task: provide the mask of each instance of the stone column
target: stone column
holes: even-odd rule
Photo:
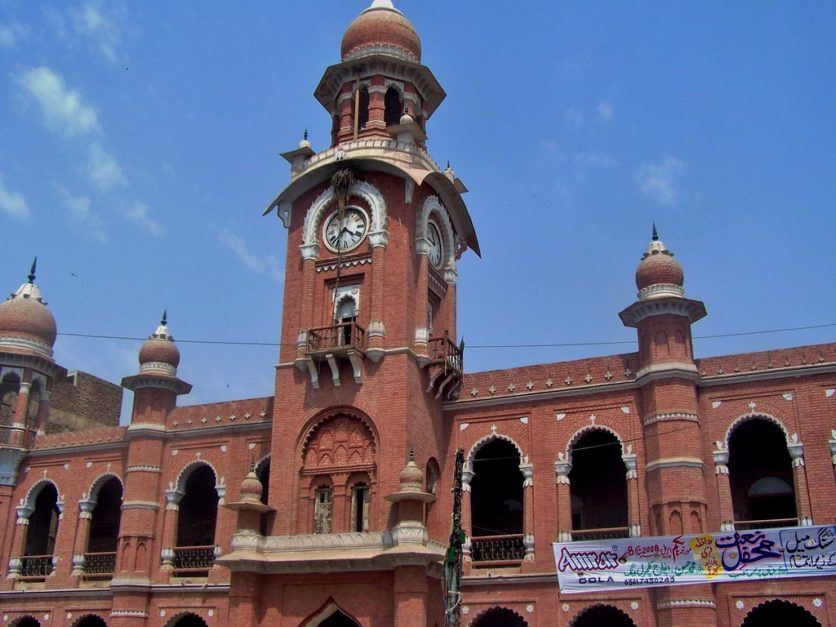
[[[788,450],[792,461],[795,489],[797,513],[800,526],[811,526],[813,523],[809,491],[807,482],[803,451],[803,443],[799,442],[797,434],[792,434],[788,446]]]
[[[35,508],[26,504],[22,504],[16,507],[16,519],[15,530],[10,553],[8,579],[14,579],[20,574],[21,564],[20,558],[23,554],[27,535],[29,527],[29,519]]]
[[[622,457],[626,470],[626,475],[628,510],[628,532],[630,537],[641,537],[641,524],[639,498],[638,478],[637,471],[637,458],[636,454],[632,452],[632,445],[627,445]]]
[[[416,251],[418,258],[417,280],[415,294],[414,329],[413,348],[421,365],[425,365],[429,361],[428,346],[429,334],[427,310],[429,301],[428,296],[428,243],[423,237],[416,241]]]
[[[466,535],[466,539],[463,548],[463,555],[464,561],[471,562],[471,556],[472,516],[471,493],[471,482],[474,475],[470,462],[465,462],[462,474],[462,508],[461,525]]]
[[[86,551],[92,517],[92,512],[96,504],[94,500],[85,499],[79,502],[79,513],[76,531],[72,561],[72,570],[71,574],[74,576],[80,576],[84,574],[85,559],[84,555]]]
[[[733,502],[730,483],[728,463],[729,459],[729,451],[722,442],[717,441],[718,448],[712,452],[715,466],[715,475],[718,497],[720,525],[720,531],[727,532],[734,530],[734,515]]]
[[[534,527],[533,470],[533,464],[528,461],[528,456],[524,456],[519,467],[524,477],[523,486],[523,510],[524,514],[523,527],[523,541],[525,548],[525,561],[532,561],[535,559],[534,550]]]
[[[315,266],[319,251],[318,244],[302,245],[303,266],[302,291],[300,302],[300,316],[299,321],[300,333],[297,342],[297,359],[304,358],[307,344],[307,332],[314,326],[312,318],[313,309],[315,278]]]
[[[388,241],[388,233],[384,231],[379,231],[370,234],[369,239],[372,252],[371,297],[370,318],[368,328],[368,341],[367,354],[372,361],[378,361],[384,356],[384,343],[386,331],[383,319],[385,307],[384,299],[385,277],[384,268],[385,252]]]
[[[163,570],[173,570],[174,550],[177,540],[177,529],[179,513],[179,503],[185,493],[170,483],[169,487],[165,492],[166,502],[161,543],[161,566]]]
[[[331,533],[342,533],[350,530],[350,522],[351,496],[348,491],[347,483],[348,479],[348,475],[343,473],[332,475],[333,482],[332,501],[332,510]]]
[[[558,535],[557,540],[560,542],[567,542],[572,540],[572,517],[571,494],[569,475],[571,471],[571,464],[566,453],[560,452],[558,455],[558,460],[555,464],[557,499],[557,507]]]

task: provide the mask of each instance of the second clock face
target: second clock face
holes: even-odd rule
[[[435,268],[440,269],[443,261],[443,249],[441,237],[438,228],[433,222],[429,222],[428,225],[426,238],[429,244],[428,258],[430,262]]]
[[[342,219],[338,212],[333,213],[326,222],[323,231],[323,237],[326,247],[335,252],[345,252],[356,248],[363,240],[368,230],[368,218],[366,213],[358,207],[350,206],[345,208]]]

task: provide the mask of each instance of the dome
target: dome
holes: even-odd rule
[[[166,376],[176,376],[176,369],[179,364],[180,358],[179,350],[175,344],[167,326],[166,313],[164,312],[160,323],[155,332],[142,346],[139,353],[140,374],[160,374]]]
[[[673,255],[659,238],[654,224],[652,239],[637,268],[635,278],[640,300],[662,297],[672,296],[683,297],[684,273],[680,264],[674,259]]]
[[[32,264],[27,282],[23,284],[4,302],[0,306],[0,350],[9,349],[36,353],[51,359],[57,332],[56,322],[41,296],[39,288],[34,284],[36,260]]]
[[[252,502],[261,503],[261,497],[263,489],[263,486],[254,470],[251,470],[242,482],[240,489],[240,500],[244,502]]]
[[[421,45],[419,36],[412,25],[401,12],[393,6],[391,0],[374,0],[371,6],[363,11],[349,26],[343,36],[341,46],[341,59],[345,61],[373,54],[384,54],[397,57],[408,62],[421,63]]]

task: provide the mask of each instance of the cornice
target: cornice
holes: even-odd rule
[[[637,301],[620,312],[619,316],[625,326],[634,327],[647,318],[660,315],[676,315],[686,317],[692,324],[707,315],[704,303],[694,300],[676,297],[662,297]]]
[[[192,385],[176,378],[151,374],[140,374],[129,376],[122,379],[121,386],[131,391],[147,388],[160,389],[170,391],[178,395],[186,394],[191,391]]]
[[[627,391],[636,389],[640,386],[635,381],[594,384],[565,388],[526,392],[507,395],[478,398],[462,398],[452,401],[443,402],[442,407],[446,412],[462,408],[477,408],[535,402],[546,400],[576,396],[585,396],[594,394]]]
[[[35,458],[52,456],[56,454],[63,454],[69,452],[76,453],[99,452],[105,450],[126,448],[128,445],[127,438],[123,439],[93,444],[65,445],[48,448],[43,448],[33,449],[27,452],[29,458]]]
[[[767,370],[743,371],[736,373],[709,375],[703,374],[701,378],[700,387],[711,387],[749,383],[804,376],[810,376],[820,374],[831,374],[836,373],[836,363],[827,363],[823,364],[813,364],[776,368]]]

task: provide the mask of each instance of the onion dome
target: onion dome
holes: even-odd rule
[[[261,504],[261,497],[263,489],[263,486],[254,470],[250,470],[240,486],[240,502]]]
[[[341,54],[342,62],[374,54],[383,54],[414,63],[421,63],[421,45],[419,36],[412,25],[402,13],[393,6],[391,0],[374,0],[369,8],[365,9],[349,26],[343,36],[341,44]]]
[[[149,337],[142,346],[139,353],[140,374],[151,374],[175,377],[180,359],[180,353],[168,329],[166,312],[164,310],[161,321],[154,334]]]
[[[400,489],[401,492],[424,492],[424,476],[423,472],[414,460],[414,454],[410,450],[409,460],[399,475]]]
[[[0,306],[0,350],[34,353],[42,357],[51,358],[57,333],[56,322],[41,296],[39,288],[34,282],[37,258],[36,257],[31,266],[27,281],[4,302]]]
[[[673,257],[673,253],[669,251],[659,237],[654,223],[652,239],[637,268],[635,276],[639,300],[644,300],[665,297],[684,297],[684,273],[682,267]]]

